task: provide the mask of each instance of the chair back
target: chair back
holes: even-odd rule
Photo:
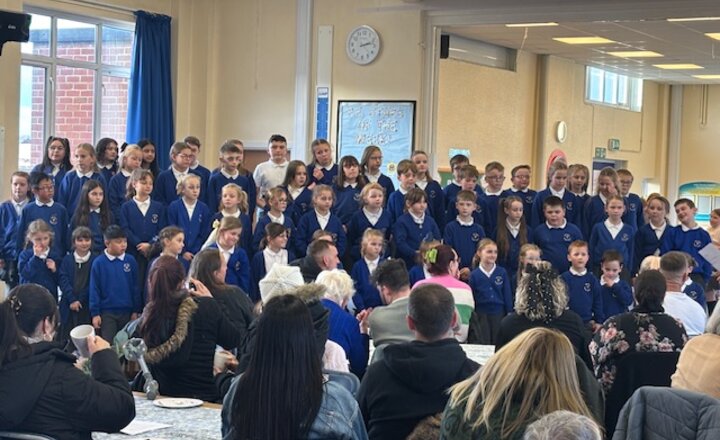
[[[643,386],[671,387],[671,375],[675,372],[680,352],[630,352],[619,358],[616,364],[616,375],[612,386],[605,398],[605,426],[608,439],[612,437],[621,409],[637,389]]]

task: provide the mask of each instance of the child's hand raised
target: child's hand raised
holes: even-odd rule
[[[47,248],[40,244],[34,244],[33,247],[34,256],[39,257],[44,254],[47,250]]]
[[[55,261],[49,258],[47,258],[46,261],[46,265],[49,270],[54,273],[56,272],[56,265]]]
[[[316,180],[320,180],[324,177],[324,173],[322,168],[320,167],[316,167],[313,171],[313,176]]]

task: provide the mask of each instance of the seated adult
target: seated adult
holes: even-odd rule
[[[687,335],[681,322],[663,311],[663,300],[665,296],[665,277],[657,270],[645,270],[635,279],[635,301],[637,305],[632,311],[620,314],[609,318],[595,335],[589,346],[594,366],[594,374],[607,394],[615,380],[616,366],[620,358],[625,354],[633,352],[680,352],[687,341]]]
[[[386,344],[390,344],[413,341],[414,336],[407,326],[406,321],[408,301],[410,293],[409,276],[404,262],[400,259],[391,259],[379,264],[372,276],[372,281],[378,288],[381,299],[386,306],[377,307],[370,312],[363,310],[357,317],[362,320],[364,325],[368,325],[371,337],[376,348]]]
[[[321,271],[326,270],[337,269],[340,262],[336,245],[331,241],[321,238],[313,241],[308,246],[306,256],[295,260],[289,263],[290,266],[299,267],[305,283],[313,283]]]
[[[518,282],[515,299],[515,311],[504,317],[501,322],[495,349],[497,351],[518,335],[531,328],[542,327],[557,329],[567,336],[574,348],[577,355],[585,362],[588,367],[592,369],[592,363],[588,349],[590,335],[583,324],[582,319],[573,311],[568,308],[568,300],[567,287],[549,262],[541,261],[534,266],[530,266]]]
[[[145,358],[154,377],[158,381],[160,395],[177,397],[191,397],[213,402],[220,401],[214,381],[213,362],[217,344],[229,350],[239,345],[242,334],[231,322],[203,283],[196,279],[192,280],[197,290],[191,292],[183,288],[185,275],[183,266],[177,259],[169,256],[160,256],[148,275],[149,283],[148,301],[136,332],[145,342],[148,348]]]
[[[566,410],[589,417],[594,417],[583,399],[583,392],[579,384],[573,347],[567,337],[557,331],[544,328],[533,328],[517,336],[500,350],[479,370],[469,378],[452,387],[449,401],[443,415],[440,438],[449,439],[487,438],[498,439],[521,439],[528,425],[543,416],[558,410]]]
[[[407,324],[415,336],[415,341],[385,346],[382,360],[372,363],[361,383],[358,400],[371,439],[405,439],[423,418],[441,412],[447,403],[447,388],[466,378],[479,368],[477,364],[469,359],[453,335],[458,318],[452,294],[449,290],[437,284],[427,284],[413,289],[408,301]]]
[[[310,311],[301,299],[293,295],[283,295],[270,299],[264,306],[263,312],[257,320],[256,333],[257,340],[245,372],[233,381],[224,401],[222,412],[222,432],[225,439],[274,439],[319,438],[367,439],[357,402],[349,391],[333,380],[324,381],[314,335],[315,331]]]
[[[559,410],[546,415],[529,425],[526,430],[523,440],[603,440],[603,435],[599,426],[591,418],[565,410]]]
[[[446,288],[452,293],[458,315],[459,332],[455,337],[461,342],[466,342],[468,338],[468,333],[470,320],[472,313],[475,308],[475,303],[471,287],[466,283],[459,280],[459,258],[455,250],[450,245],[440,245],[430,250],[426,251],[424,258],[427,269],[431,276],[417,282],[413,288],[430,283],[438,284]]]
[[[189,274],[192,282],[196,280],[200,281],[209,291],[229,320],[238,331],[240,343],[237,349],[241,349],[247,335],[249,327],[254,319],[252,302],[247,294],[239,287],[225,283],[227,265],[221,252],[216,248],[207,248],[195,255],[191,264]]]
[[[73,364],[78,359],[62,350],[62,345],[53,342],[58,324],[57,302],[45,288],[36,284],[24,284],[11,290],[8,298],[0,304],[0,400],[0,431],[26,432],[46,435],[58,440],[73,439],[91,439],[91,431],[117,432],[129,423],[135,416],[135,404],[129,385],[123,374],[116,354],[107,342],[98,336],[89,336],[87,341],[91,362],[91,374],[87,375]]]
[[[705,333],[695,337],[686,343],[680,354],[676,370],[672,377],[672,387],[707,394],[720,400],[720,376],[718,372],[720,368],[720,307],[715,307],[707,323]]]
[[[359,321],[345,309],[355,290],[353,280],[345,271],[334,269],[321,272],[317,278],[316,283],[325,286],[326,290],[321,302],[329,311],[329,328],[328,339],[337,343],[342,347],[349,361],[351,372],[361,378],[367,367],[369,352],[369,340],[367,327],[361,330]]]
[[[703,333],[705,326],[707,316],[703,307],[687,295],[682,292],[683,286],[688,277],[687,268],[687,258],[685,253],[676,251],[671,251],[662,256],[660,262],[660,271],[665,278],[667,286],[665,298],[663,303],[664,311],[682,322],[689,338]]]

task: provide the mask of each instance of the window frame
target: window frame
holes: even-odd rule
[[[130,79],[131,67],[124,67],[107,65],[102,63],[102,43],[103,29],[107,27],[135,33],[135,22],[117,20],[87,16],[34,6],[24,6],[24,13],[48,16],[51,21],[49,36],[49,56],[25,53],[21,51],[21,66],[32,66],[46,69],[44,97],[45,101],[43,134],[42,143],[44,144],[47,137],[55,131],[56,101],[56,82],[58,65],[65,67],[87,69],[95,72],[92,137],[94,145],[98,140],[102,127],[103,76],[112,76]],[[81,61],[57,57],[58,20],[68,20],[95,25],[95,62]]]
[[[585,104],[598,105],[635,112],[642,112],[643,86],[643,79],[630,76],[607,70],[599,67],[589,65],[585,67]],[[606,74],[614,75],[614,87],[615,89],[614,98],[606,99],[605,87],[607,86],[607,81]],[[601,100],[593,99],[591,90],[599,88],[598,94],[601,96]],[[624,87],[620,85],[624,82]],[[621,96],[621,91],[625,92]]]

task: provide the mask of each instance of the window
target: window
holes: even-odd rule
[[[593,67],[586,67],[586,101],[596,104],[600,104],[629,110],[638,112],[642,110],[642,91],[643,83],[641,79],[633,78],[627,76]]]
[[[128,93],[134,31],[134,23],[112,22],[32,8],[25,10],[31,14],[30,41],[22,44],[21,86],[20,90],[19,169],[28,171],[36,164],[42,161],[44,143],[48,136],[53,135],[69,138],[72,148],[83,142],[94,143],[102,137],[111,137],[122,143],[124,139],[127,115]]]

